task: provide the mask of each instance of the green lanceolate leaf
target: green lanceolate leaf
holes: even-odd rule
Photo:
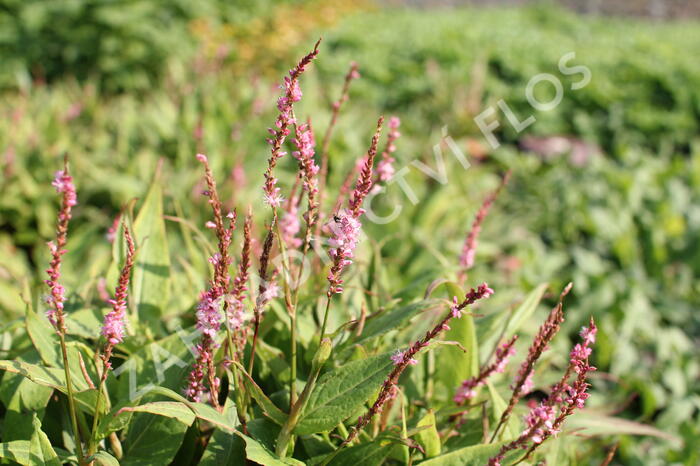
[[[263,391],[255,382],[240,364],[235,363],[242,375],[242,379],[246,388],[267,416],[278,425],[284,425],[288,416],[283,412],[267,397]]]
[[[324,374],[319,379],[294,432],[300,435],[310,434],[330,430],[356,412],[379,388],[390,371],[392,364],[389,354],[382,354],[365,359],[352,362]]]
[[[191,369],[194,358],[188,347],[196,341],[197,335],[181,329],[178,333],[148,344],[132,354],[124,363],[112,372],[119,379],[115,387],[116,399],[127,400],[134,402],[157,387],[169,389],[174,392],[181,391],[186,383],[187,375]]]
[[[164,307],[168,301],[170,278],[170,262],[163,211],[162,188],[157,175],[151,186],[144,202],[134,222],[134,232],[138,249],[132,279],[132,295],[136,308],[138,319],[150,322],[153,328],[158,328],[165,311]]]
[[[491,402],[491,423],[496,426],[500,420],[502,414],[507,407],[507,403],[501,396],[493,385],[491,381],[487,381],[486,384],[487,385]],[[516,438],[519,434],[519,422],[515,416],[511,416],[508,420],[504,429],[499,435],[500,439],[506,433],[505,437],[510,438]]]
[[[215,426],[220,429],[231,432],[235,431],[236,423],[229,422],[225,416],[217,411],[212,407],[203,403],[190,402],[172,390],[161,387],[156,387],[148,392],[149,397],[156,395],[161,395],[171,398],[177,401],[153,401],[135,406],[125,406],[114,410],[100,425],[98,432],[102,439],[111,432],[125,428],[132,413],[139,412],[152,414],[175,419],[187,426],[191,426],[195,418],[199,419]]]
[[[533,314],[541,300],[543,295],[546,290],[548,285],[547,282],[539,285],[527,295],[524,300],[513,313],[508,322],[503,338],[507,339],[514,335],[519,330],[523,323],[527,321]]]
[[[431,410],[418,422],[417,427],[425,427],[416,434],[416,440],[424,448],[426,457],[429,458],[439,455],[441,451],[441,444],[439,435],[437,429],[435,416],[434,412]]]
[[[528,319],[532,316],[541,300],[543,295],[547,288],[548,284],[544,283],[539,285],[529,293],[516,309],[509,315],[508,311],[491,315],[479,320],[478,337],[482,343],[482,347],[488,348],[492,348],[498,343],[497,339],[507,339],[513,336]]]
[[[126,407],[121,409],[122,412],[143,412],[157,415],[175,419],[189,427],[194,421],[195,415],[190,408],[181,402],[167,401],[156,401],[133,407]]]
[[[302,466],[305,464],[300,461],[290,458],[281,458],[277,456],[256,440],[242,434],[239,434],[245,443],[245,448],[246,458],[256,463],[267,466]]]
[[[353,343],[362,343],[386,333],[392,330],[399,329],[406,325],[410,319],[422,312],[427,312],[435,309],[441,305],[441,301],[428,299],[393,309],[385,312],[373,318],[368,319],[361,334]]]
[[[40,464],[50,466],[61,466],[61,463],[48,438],[41,428],[41,422],[35,412],[33,414],[33,420],[34,432],[29,443],[29,453],[32,464]]]
[[[464,380],[477,375],[479,370],[478,345],[475,326],[473,317],[467,313],[470,309],[464,309],[465,314],[459,318],[453,319],[449,322],[450,329],[442,335],[442,339],[459,343],[467,352],[457,346],[443,348],[440,358],[440,366],[450,368],[450,370],[438,370],[436,374],[437,378],[445,387],[450,397],[459,384]],[[464,299],[464,292],[453,282],[447,282],[443,284],[447,290],[449,299],[456,295],[460,301]]]
[[[46,367],[28,363],[18,360],[12,361],[4,360],[0,362],[0,370],[16,373],[21,375],[38,384],[59,390],[65,393],[65,375],[62,369]],[[88,389],[87,382],[74,379],[74,386],[78,392]]]
[[[53,392],[52,388],[37,384],[17,373],[5,372],[2,376],[2,381],[0,385],[0,400],[6,409],[2,423],[2,437],[5,442],[16,440],[25,440],[31,436],[33,429],[31,411],[40,412],[46,407]],[[34,349],[30,349],[19,357],[22,361],[31,362],[39,362],[40,358]]]
[[[566,428],[577,429],[581,429],[583,434],[590,435],[622,435],[620,434],[650,436],[661,438],[673,442],[680,443],[681,439],[677,436],[660,430],[650,425],[644,424],[626,419],[611,416],[593,411],[586,411],[584,410],[571,417],[567,424]]]
[[[5,360],[0,362],[0,370],[4,370],[8,372],[19,374],[39,385],[52,388],[60,391],[65,394],[66,393],[65,374],[62,369],[46,367],[25,362],[20,360],[10,361]],[[97,394],[96,390],[90,389],[81,374],[78,367],[76,366],[77,373],[71,371],[71,376],[75,393],[75,398],[77,406],[88,413],[93,413]]]
[[[246,456],[245,451],[245,443],[243,439],[235,433],[226,431],[221,429],[216,429],[212,435],[205,451],[199,463],[200,466],[238,466]],[[238,419],[236,407],[232,399],[228,399],[224,407],[223,415],[227,424],[234,427],[238,426]]]
[[[496,444],[475,445],[463,448],[454,451],[419,463],[419,465],[426,466],[482,466],[488,463],[489,459],[497,454],[502,444],[498,443]]]
[[[169,464],[172,460],[180,447],[186,431],[188,427],[177,419],[158,416],[147,413],[136,413],[129,425],[126,439],[123,443],[124,451],[124,457],[121,461],[122,466],[148,466],[158,464]]]
[[[390,442],[375,440],[376,441],[361,444],[344,450],[337,454],[329,464],[329,466],[377,466],[382,465],[389,456],[396,444]],[[322,461],[323,457],[318,459]]]
[[[60,353],[60,348],[55,331],[49,322],[43,316],[39,316],[28,307],[25,314],[25,324],[28,336],[45,364],[52,367],[62,367],[62,357]]]

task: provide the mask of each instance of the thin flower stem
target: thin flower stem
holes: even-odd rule
[[[260,319],[258,315],[254,319],[254,332],[251,347],[251,352],[247,372],[251,375],[254,366],[255,354],[256,353],[257,341],[259,333]]]
[[[290,411],[296,400],[296,380],[297,372],[296,349],[296,308],[292,301],[288,282],[286,278],[290,277],[291,277],[291,267],[287,256],[285,243],[282,238],[282,234],[280,230],[280,223],[277,221],[277,238],[282,258],[282,263],[285,274],[285,279],[282,280],[285,296],[285,303],[290,319],[290,368],[291,372],[290,385]]]
[[[58,332],[62,354],[64,370],[66,380],[67,398],[68,396],[69,410],[72,427],[75,436],[76,450],[76,454],[81,464],[84,464],[84,460],[80,433],[79,433],[76,410],[71,375],[69,365],[64,332]]]
[[[57,172],[52,184],[61,195],[61,207],[58,213],[58,220],[56,228],[56,240],[48,243],[52,259],[46,272],[50,278],[45,281],[51,292],[49,299],[50,308],[46,315],[59,337],[62,354],[71,421],[76,443],[76,454],[80,463],[84,464],[81,435],[78,427],[78,423],[67,351],[65,340],[66,329],[64,312],[65,290],[59,281],[62,257],[66,252],[68,225],[72,216],[71,212],[73,206],[77,205],[76,189],[68,169],[67,155],[64,159],[64,169]]]
[[[321,344],[320,343],[323,339],[325,335],[329,313],[331,303],[332,295],[331,293],[327,293],[327,299],[326,304],[323,321],[322,322],[321,331],[319,337],[319,345]]]
[[[290,313],[290,325],[291,353],[290,357],[291,361],[291,369],[290,392],[290,411],[296,400],[296,387],[297,365],[296,361],[297,357],[296,330],[296,311]]]
[[[300,416],[304,409],[311,393],[313,390],[321,370],[330,353],[331,345],[329,340],[322,341],[312,363],[312,369],[311,374],[300,396],[296,402],[292,407],[285,423],[282,427],[276,441],[276,455],[285,457],[290,442],[293,438],[293,431],[296,426]]]
[[[100,379],[97,390],[98,395],[96,400],[95,405],[91,435],[88,444],[88,456],[92,455],[96,452],[99,439],[97,437],[97,431],[99,424],[101,406],[101,402],[104,390],[104,386],[106,377],[100,377]]]
[[[234,387],[236,399],[236,405],[238,406],[237,413],[239,421],[243,427],[244,433],[247,432],[247,424],[245,414],[246,410],[244,401],[240,394],[236,367],[231,365],[231,378],[230,382]],[[226,326],[227,349],[230,361],[234,361],[236,356],[235,355],[232,333],[230,329],[229,319],[227,317],[225,328]],[[227,315],[227,306],[225,303],[224,308],[224,314]]]

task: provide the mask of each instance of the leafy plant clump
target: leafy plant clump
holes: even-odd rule
[[[328,146],[352,81],[360,75],[353,64],[318,149],[311,121],[296,114],[294,105],[302,99],[301,77],[319,54],[319,43],[285,76],[277,103],[278,115],[269,133],[270,154],[263,180],[264,208],[247,208],[242,220],[234,203],[220,198],[207,155],[195,155],[204,170],[203,192],[212,214],[204,226],[217,240],[210,252],[196,227],[179,217],[185,244],[207,255],[212,273],[189,316],[190,327],[176,326],[169,336],[157,338],[169,326],[167,304],[170,255],[163,214],[160,170],[136,216],[128,205],[111,232],[114,261],[105,275],[114,282],[113,294],[104,282],[98,296],[75,301],[62,284],[62,264],[68,250],[69,225],[80,196],[66,162],[52,183],[61,197],[55,240],[50,242],[45,315],[35,311],[28,295],[26,317],[3,328],[9,358],[2,361],[6,432],[0,445],[0,456],[22,464],[241,464],[244,458],[263,465],[286,464],[512,464],[534,460],[547,451],[542,446],[562,439],[568,417],[583,408],[589,395],[590,358],[597,330],[594,320],[581,330],[580,340],[562,360],[562,371],[536,383],[549,388],[533,398],[535,368],[565,320],[563,302],[573,285],[566,286],[510,377],[508,363],[515,355],[519,327],[529,320],[547,288],[540,285],[512,312],[480,315],[477,308],[498,290],[470,281],[481,225],[510,175],[506,174],[499,188],[486,197],[466,237],[456,272],[433,281],[420,301],[402,302],[400,298],[377,304],[371,298],[377,258],[364,262],[370,241],[362,234],[368,200],[396,174],[393,154],[400,139],[398,118],[390,117],[384,148],[380,143],[386,120],[379,118],[368,149],[346,176],[334,199],[328,180]],[[299,171],[285,194],[276,175],[277,163],[293,156]],[[195,269],[182,262],[186,275],[196,281]],[[8,434],[8,421],[16,424]]]

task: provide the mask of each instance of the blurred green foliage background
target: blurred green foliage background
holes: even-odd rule
[[[700,459],[695,442],[700,432],[700,316],[700,247],[697,240],[700,229],[700,33],[698,22],[652,23],[641,20],[582,17],[549,6],[517,9],[384,10],[364,2],[320,1],[207,1],[5,0],[0,1],[0,170],[0,323],[8,324],[23,314],[22,288],[40,289],[47,257],[45,245],[54,227],[56,198],[49,181],[67,153],[80,195],[64,269],[78,307],[90,300],[112,257],[105,234],[117,213],[134,198],[143,198],[160,159],[166,181],[165,213],[201,226],[208,212],[200,195],[202,177],[192,154],[201,150],[209,155],[228,204],[261,206],[260,185],[266,158],[265,129],[273,122],[279,76],[321,35],[324,39],[320,57],[304,80],[299,115],[313,114],[317,133],[324,129],[350,60],[359,63],[362,78],[354,84],[331,147],[331,179],[336,187],[365,148],[377,114],[398,115],[403,121],[398,151],[399,169],[417,159],[434,168],[433,146],[440,143],[444,128],[470,158],[473,166],[465,172],[442,143],[449,177],[444,186],[412,167],[407,177],[419,200],[414,206],[395,184],[378,204],[380,210],[402,205],[398,219],[386,225],[367,225],[367,232],[381,252],[383,269],[373,277],[390,297],[415,298],[435,278],[454,270],[463,236],[484,194],[497,184],[500,171],[513,170],[513,181],[487,220],[472,280],[488,280],[500,293],[483,310],[511,305],[543,281],[557,289],[570,280],[576,284],[565,329],[572,335],[591,314],[600,322],[601,337],[595,353],[594,407],[603,411],[655,426],[668,436],[622,436],[617,460],[622,464],[696,464]],[[480,136],[473,117],[502,98],[521,119],[533,112],[524,95],[529,78],[543,72],[559,76],[566,92],[561,104],[550,112],[534,112],[537,122],[519,135],[499,112],[501,147],[492,151]],[[181,223],[172,221],[167,229],[184,248],[172,247],[172,283],[187,291],[171,297],[166,329],[184,319],[206,277],[206,255],[186,247]],[[593,73],[590,85],[573,92],[569,86],[579,77],[561,75],[556,66],[561,56],[571,51]],[[583,161],[537,148],[559,135],[589,148]],[[580,444],[579,451],[599,460],[607,443]],[[295,165],[289,159],[282,162],[283,181],[291,185]]]

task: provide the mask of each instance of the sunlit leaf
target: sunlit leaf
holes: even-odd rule
[[[390,371],[392,364],[389,354],[382,354],[346,364],[322,375],[317,382],[316,387],[310,396],[305,409],[295,429],[295,433],[301,435],[313,433],[331,429],[351,415],[367,401],[379,388]]]

